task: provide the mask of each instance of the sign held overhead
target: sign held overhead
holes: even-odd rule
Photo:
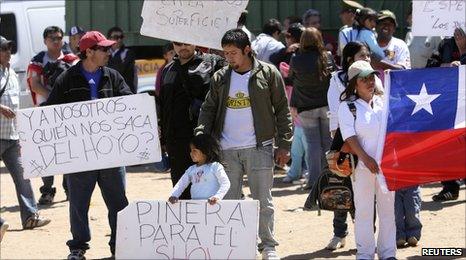
[[[179,42],[217,49],[221,49],[221,39],[224,33],[229,30],[237,27],[237,22],[241,13],[247,6],[248,0],[189,1],[171,0],[166,0],[156,1],[146,0],[144,2],[141,15],[143,20],[140,32],[143,35],[166,40]]]

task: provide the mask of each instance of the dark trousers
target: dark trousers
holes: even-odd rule
[[[54,176],[49,176],[45,177],[42,177],[43,184],[44,185],[40,187],[40,190],[41,194],[48,194],[52,193],[55,194],[56,190],[53,186],[54,180]],[[66,178],[67,176],[68,175],[63,175],[62,187],[66,193],[68,191]]]
[[[88,243],[91,238],[88,216],[89,207],[93,191],[97,182],[108,210],[108,219],[111,230],[111,237],[109,243],[111,251],[114,254],[116,237],[117,213],[128,205],[128,201],[125,194],[125,168],[122,167],[69,174],[68,173],[67,180],[69,196],[70,214],[70,219],[71,231],[73,239],[68,241],[67,244],[71,250],[76,249],[81,249],[85,250],[89,249]]]
[[[178,181],[182,176],[185,172],[193,163],[190,156],[190,148],[189,144],[190,142],[190,138],[180,139],[173,140],[167,144],[167,150],[169,158],[169,161],[171,169],[171,179],[174,187]],[[179,199],[187,200],[191,199],[190,190],[190,184],[182,194]]]

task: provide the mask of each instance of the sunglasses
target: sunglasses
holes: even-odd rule
[[[110,39],[118,40],[119,39],[123,39],[124,37],[124,35],[112,35],[114,36],[110,36]]]
[[[108,52],[111,47],[110,46],[106,47],[100,46],[96,46],[91,48],[93,50],[98,50],[104,52]]]
[[[56,36],[58,37],[46,37],[48,38],[53,42],[55,42],[62,41],[63,37],[62,36],[60,37]]]
[[[188,44],[179,42],[173,42],[174,45],[178,46],[187,45],[185,46],[189,46],[192,44]]]

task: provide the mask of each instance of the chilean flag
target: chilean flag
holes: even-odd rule
[[[466,125],[465,121],[466,73],[466,66],[459,67],[404,70],[386,72],[385,79],[385,104],[383,116],[383,128],[381,132],[387,134],[381,135],[379,146],[378,157],[383,175],[388,189],[393,191],[406,187],[432,182],[460,179],[466,178]]]

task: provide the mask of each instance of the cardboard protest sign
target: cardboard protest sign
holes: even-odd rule
[[[118,213],[116,245],[116,259],[255,259],[257,241],[256,240],[258,228],[258,201],[244,200],[223,200],[211,206],[206,200],[187,200],[172,204],[165,201],[140,201],[134,202]]]
[[[20,110],[17,114],[23,166],[25,178],[39,177],[131,165],[144,164],[161,160],[161,155],[154,98],[146,94],[140,94],[57,105],[32,108]]]
[[[248,0],[185,1],[173,0],[164,0],[158,1],[146,0],[144,2],[141,14],[143,21],[140,32],[143,35],[173,41],[187,43],[215,49],[221,49],[221,38],[226,31],[237,27],[237,22],[241,13],[247,6]]]
[[[413,18],[412,30],[413,36],[453,36],[454,28],[460,27],[466,30],[466,0],[447,1],[443,0],[431,1],[413,1]]]

